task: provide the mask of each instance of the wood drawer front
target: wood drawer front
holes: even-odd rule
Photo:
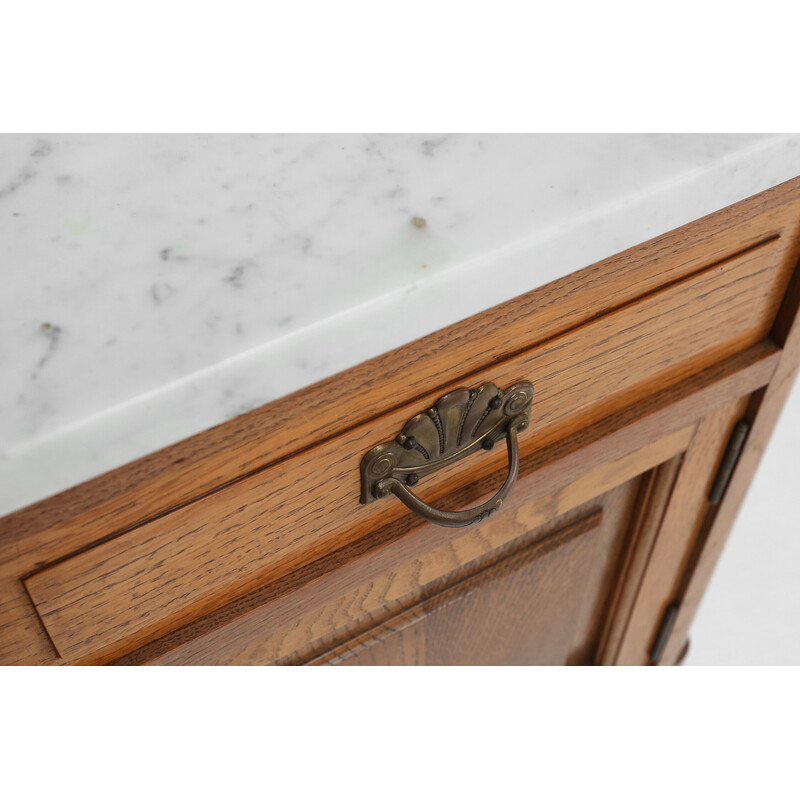
[[[451,388],[491,380],[503,386],[528,378],[536,387],[529,430],[521,438],[522,455],[545,446],[767,338],[790,275],[781,268],[777,240],[773,239],[618,308],[503,362],[465,377],[455,386],[439,387],[420,400],[352,429],[185,506],[38,571],[25,580],[26,589],[60,657],[70,660],[109,660],[208,613],[409,513],[393,499],[362,506],[358,504],[360,458],[373,445],[393,438],[407,420]],[[498,470],[505,455],[497,453],[470,458],[426,482],[423,497],[436,501],[456,486]]]

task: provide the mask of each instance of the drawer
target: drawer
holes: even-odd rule
[[[179,508],[117,535],[110,523],[107,538],[30,574],[24,580],[25,588],[60,658],[72,661],[113,659],[243,598],[246,594],[331,556],[335,551],[412,515],[394,497],[360,506],[359,465],[364,453],[378,443],[392,440],[411,416],[431,406],[445,391],[490,381],[504,388],[520,380],[530,380],[535,386],[530,428],[519,437],[522,456],[530,455],[766,340],[790,278],[775,237],[616,307],[611,298],[606,311],[585,324],[566,329],[498,363],[464,375],[458,383],[435,387],[419,399],[324,439],[294,455],[234,481]],[[422,481],[419,493],[427,500],[438,503],[463,484],[497,473],[503,468],[504,453],[494,451],[465,459]],[[445,355],[449,360],[460,357],[456,348]]]

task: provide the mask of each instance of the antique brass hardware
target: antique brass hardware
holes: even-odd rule
[[[392,493],[408,507],[430,522],[449,527],[465,526],[486,518],[496,511],[509,495],[517,479],[519,464],[517,433],[527,427],[534,389],[529,381],[521,381],[502,391],[494,383],[486,383],[475,389],[458,389],[440,398],[433,407],[409,420],[394,441],[378,445],[366,453],[361,462],[361,504],[367,504]],[[476,508],[453,512],[436,509],[423,501],[408,488],[417,484],[421,478],[455,462],[480,449],[490,449],[504,437],[507,444],[509,459],[508,475],[502,487],[492,498]]]

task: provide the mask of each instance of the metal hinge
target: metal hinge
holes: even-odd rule
[[[679,603],[673,602],[667,608],[664,614],[652,647],[650,653],[650,658],[653,663],[658,663],[662,655],[677,618],[680,607]]]
[[[709,492],[708,500],[711,505],[718,505],[724,496],[739,459],[751,427],[750,421],[741,418],[735,425],[728,442],[720,465]],[[672,602],[667,607],[662,618],[650,652],[651,662],[655,664],[659,662],[671,634],[681,606],[679,602]],[[699,541],[695,546],[694,562],[698,551]]]
[[[730,482],[751,427],[750,421],[743,419],[736,423],[728,443],[718,471],[711,488],[708,498],[710,504],[715,505],[720,503]]]

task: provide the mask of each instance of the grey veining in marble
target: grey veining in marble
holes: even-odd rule
[[[3,287],[0,303],[0,515],[157,449],[775,184],[800,174],[800,137],[793,135],[5,135],[0,137],[0,229]]]

